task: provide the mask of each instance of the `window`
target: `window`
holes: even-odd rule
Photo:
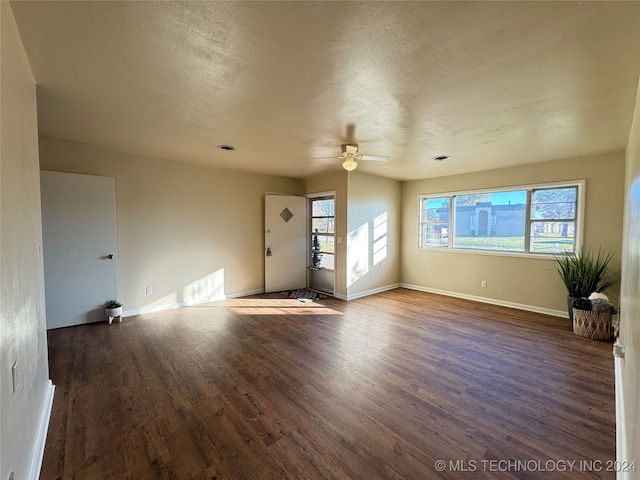
[[[523,190],[516,191],[492,192],[469,194],[453,195],[455,226],[453,236],[453,248],[524,252],[524,240],[527,192]]]
[[[581,210],[580,193],[584,181],[566,185],[550,185],[523,187],[516,189],[510,189],[474,192],[459,192],[447,194],[420,196],[420,248],[440,248],[533,254],[575,252],[578,242],[579,211]]]
[[[448,246],[449,213],[450,197],[435,197],[433,198],[425,198],[421,203],[421,217],[423,220],[421,223],[421,246]]]
[[[335,243],[334,244],[335,234],[335,202],[333,197],[311,198],[311,257],[310,266],[315,268],[334,269]]]
[[[531,200],[530,225],[530,252],[537,253],[575,252],[578,187],[537,189],[532,191]]]

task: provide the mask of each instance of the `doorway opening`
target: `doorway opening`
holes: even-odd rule
[[[334,295],[335,283],[335,194],[321,194],[309,197],[309,249],[308,284],[309,288]]]

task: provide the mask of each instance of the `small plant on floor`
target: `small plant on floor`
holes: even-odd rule
[[[118,322],[122,322],[122,303],[114,299],[105,302],[105,309],[109,324],[111,324],[114,318],[118,318]]]

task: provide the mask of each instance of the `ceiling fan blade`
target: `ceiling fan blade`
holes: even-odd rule
[[[389,156],[379,156],[363,155],[362,159],[368,161],[390,161],[391,157]]]

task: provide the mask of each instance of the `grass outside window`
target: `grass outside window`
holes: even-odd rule
[[[538,185],[499,190],[420,195],[420,230],[419,249],[453,249],[531,254],[555,254],[576,252],[579,247],[583,204],[584,180],[566,184]]]

